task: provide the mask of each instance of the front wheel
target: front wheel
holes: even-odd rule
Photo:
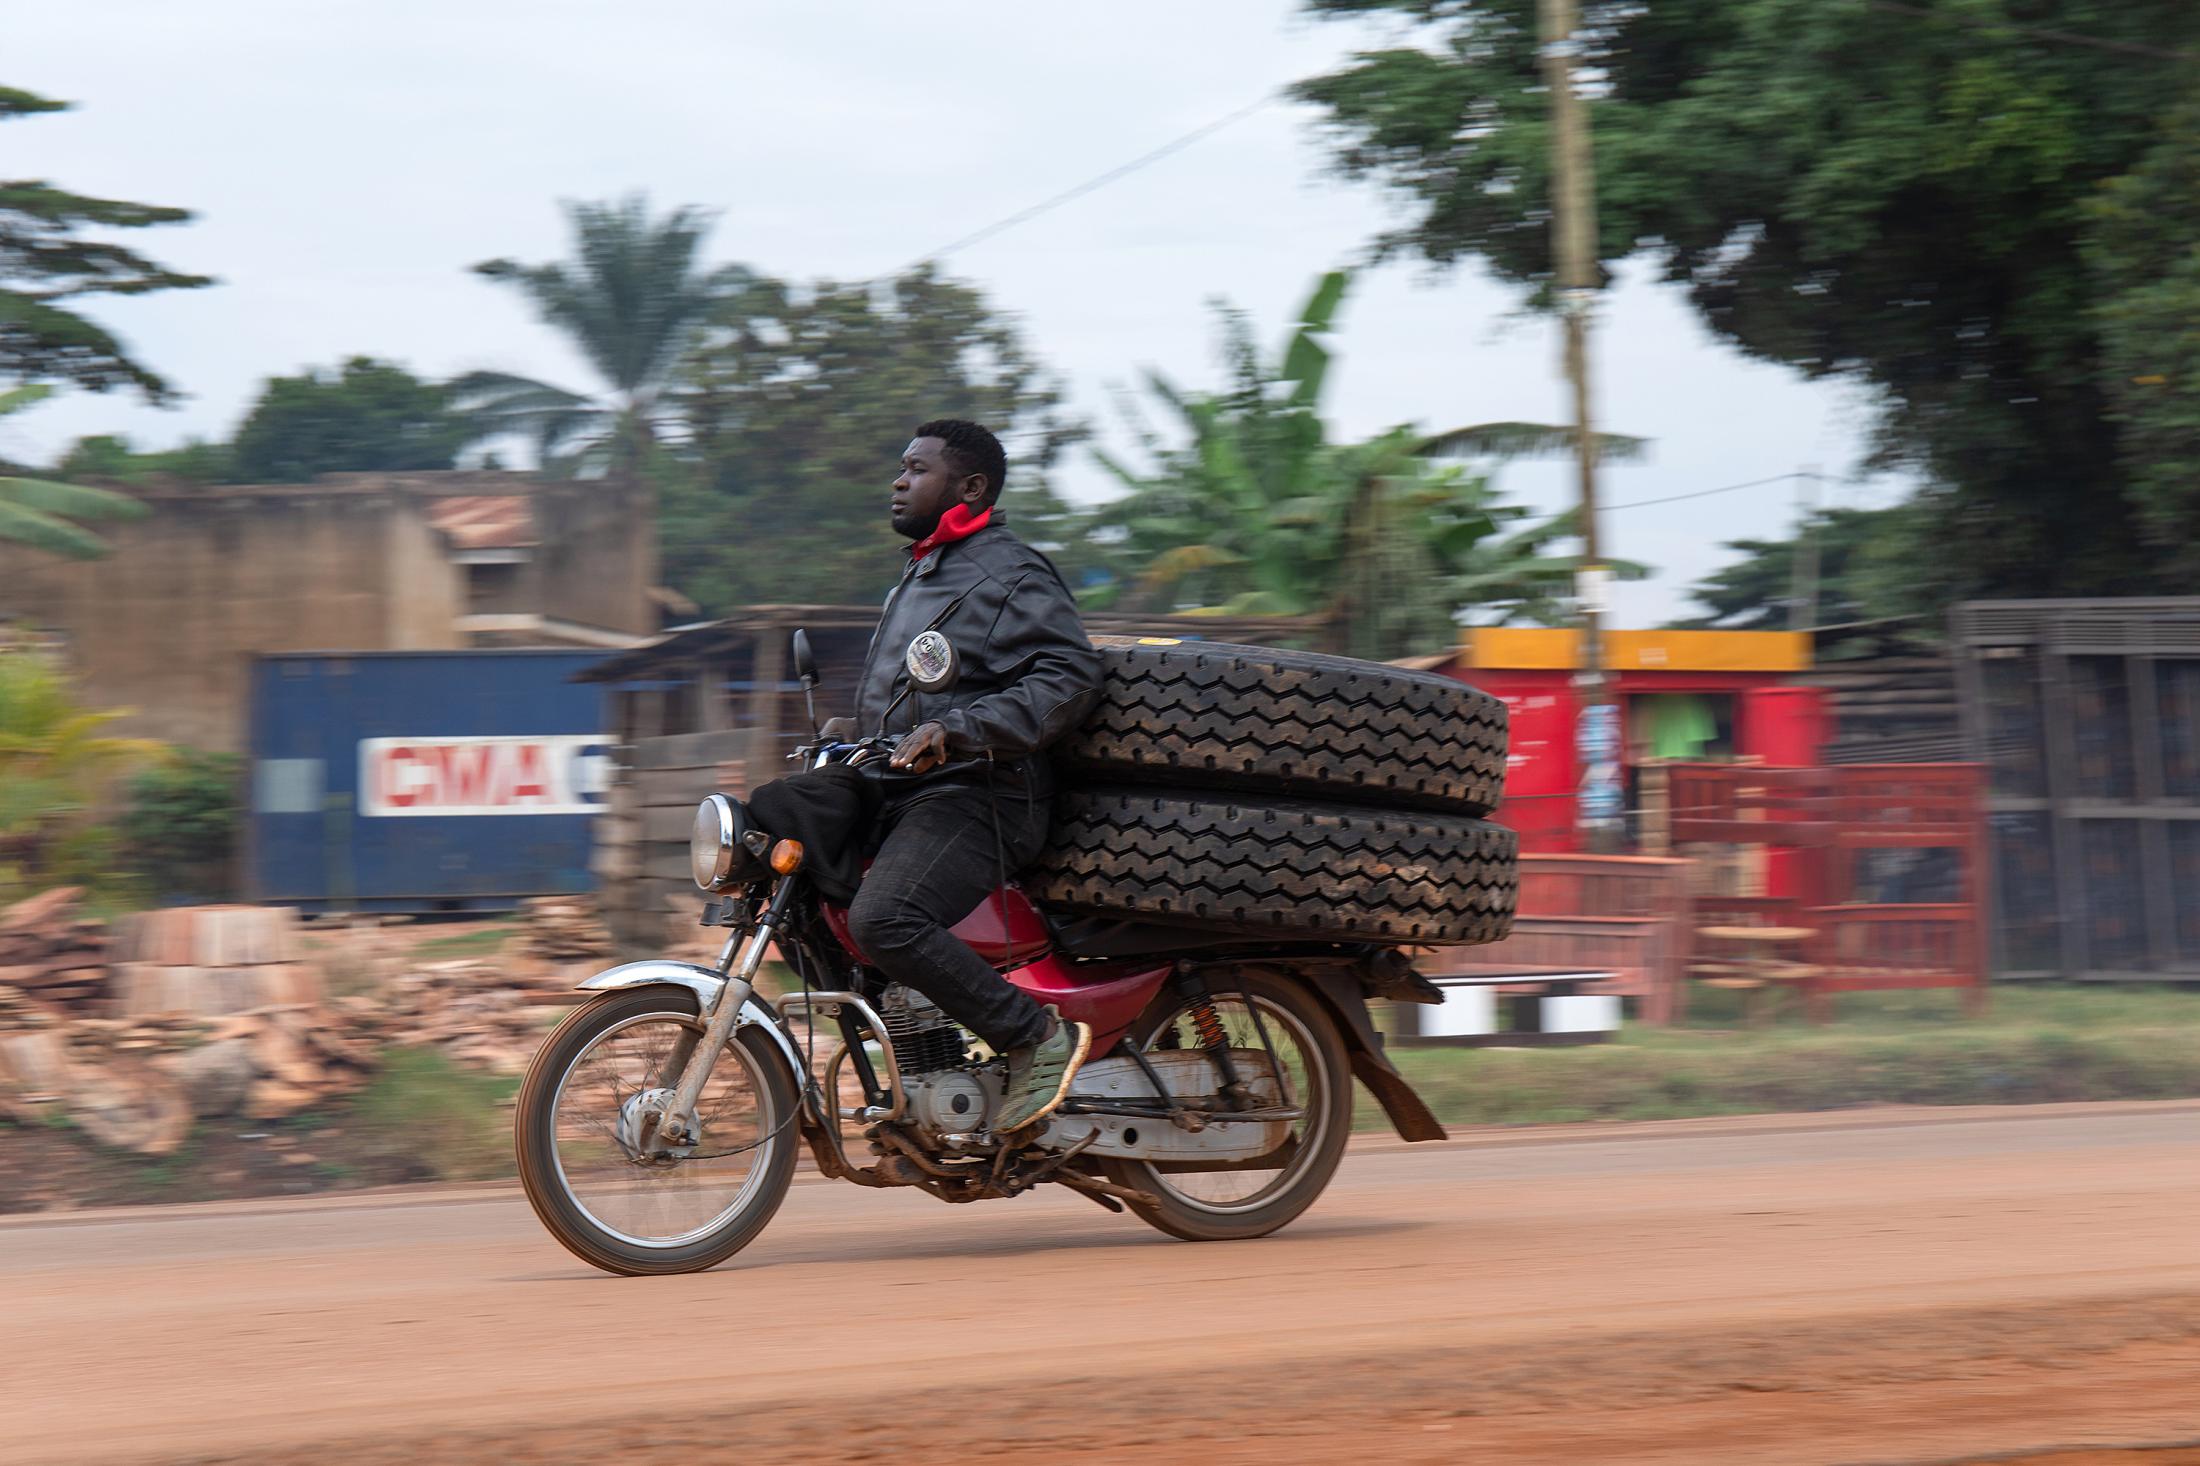
[[[1109,1180],[1155,1197],[1155,1204],[1127,1203],[1142,1220],[1180,1239],[1197,1241],[1253,1238],[1278,1230],[1306,1210],[1326,1187],[1342,1157],[1351,1122],[1350,1069],[1343,1040],[1323,1003],[1301,984],[1260,972],[1249,972],[1240,989],[1213,991],[1210,1001],[1233,1049],[1272,1050],[1301,1117],[1289,1123],[1287,1139],[1266,1157],[1216,1170],[1192,1170],[1140,1160],[1110,1159],[1100,1163]],[[1147,1051],[1203,1047],[1196,1005],[1166,985],[1122,1041]]]
[[[766,1037],[752,1028],[736,1029],[697,1102],[700,1141],[674,1155],[639,1158],[633,1139],[649,1091],[672,1088],[704,1027],[694,993],[670,986],[613,991],[576,1010],[547,1039],[526,1074],[516,1105],[515,1138],[520,1177],[533,1209],[558,1241],[586,1262],[611,1272],[635,1276],[706,1270],[736,1253],[759,1234],[783,1202],[795,1164],[797,1095],[794,1079]]]

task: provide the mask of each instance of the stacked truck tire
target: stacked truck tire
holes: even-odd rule
[[[1442,675],[1309,652],[1163,639],[1099,638],[1108,674],[1102,701],[1079,731],[1055,750],[1063,786],[1049,843],[1023,881],[1032,894],[1051,904],[1099,915],[1235,928],[1250,936],[1415,946],[1479,944],[1503,939],[1510,927],[1517,885],[1517,837],[1485,820],[1501,798],[1506,756],[1506,711],[1500,700]]]

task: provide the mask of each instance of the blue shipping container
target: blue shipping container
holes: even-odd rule
[[[591,890],[591,831],[610,776],[609,687],[569,680],[605,654],[558,650],[473,651],[271,655],[257,659],[253,672],[251,719],[252,794],[247,863],[253,898],[316,910],[448,911],[509,909],[526,897]]]

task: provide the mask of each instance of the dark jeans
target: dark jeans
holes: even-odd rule
[[[983,783],[951,783],[920,788],[890,800],[882,816],[885,838],[850,907],[850,930],[859,946],[886,976],[919,992],[999,1052],[1041,1039],[1047,1027],[1046,1011],[947,929],[972,913],[1000,882],[1003,868],[1013,874],[1036,854],[1046,834],[1048,801],[1029,798],[1019,783],[995,792]]]

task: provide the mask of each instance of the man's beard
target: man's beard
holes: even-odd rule
[[[936,530],[943,515],[935,514],[928,520],[915,516],[898,514],[891,517],[891,525],[894,532],[902,537],[912,541],[922,540]]]

